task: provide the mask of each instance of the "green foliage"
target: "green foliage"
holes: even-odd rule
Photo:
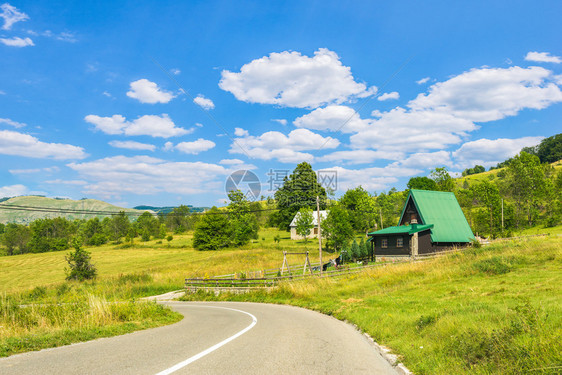
[[[216,207],[212,207],[209,211],[202,215],[195,228],[193,239],[193,247],[199,250],[215,250],[229,246],[233,233],[233,229],[226,215]]]
[[[536,145],[535,155],[539,157],[541,163],[553,163],[557,161],[562,159],[562,133],[543,139],[537,147]]]
[[[31,239],[29,245],[31,252],[38,253],[44,252],[65,250],[69,248],[70,237],[75,233],[76,229],[74,224],[66,219],[58,217],[53,219],[39,219],[31,223],[30,227],[31,233]]]
[[[158,238],[161,239],[167,238],[166,237],[167,233],[167,229],[165,224],[161,224],[160,226]]]
[[[146,242],[150,240],[150,234],[149,229],[145,228],[141,230],[141,241]]]
[[[120,211],[117,215],[112,216],[109,220],[103,222],[104,226],[104,231],[112,241],[117,241],[122,238],[126,236],[128,232],[131,225],[129,220],[124,211]]]
[[[339,203],[348,211],[353,229],[357,231],[363,231],[368,230],[374,227],[377,220],[377,211],[375,199],[361,186],[353,189],[347,190],[345,194],[340,198]]]
[[[430,178],[435,181],[437,190],[439,191],[452,192],[455,186],[452,178],[445,167],[436,168],[430,172]]]
[[[96,216],[95,218],[89,220],[80,225],[79,232],[79,236],[84,239],[86,245],[97,246],[107,243],[107,239],[104,232],[105,232],[101,222]],[[111,220],[108,217],[106,222]]]
[[[146,211],[137,219],[135,225],[142,236],[146,232],[150,236],[158,237],[159,233],[160,225],[159,220],[152,214]]]
[[[393,188],[386,193],[382,193],[375,198],[375,216],[378,224],[385,228],[391,226],[398,225],[399,218],[407,197],[408,191],[398,192]],[[380,221],[380,216],[382,216],[382,224]]]
[[[437,185],[435,181],[427,177],[411,177],[407,184],[407,188],[410,189],[424,190],[435,191],[437,190]]]
[[[71,251],[65,258],[68,264],[67,275],[66,280],[74,280],[83,281],[95,278],[97,273],[96,267],[91,262],[91,258],[90,253],[82,248],[80,241],[76,239],[73,242],[74,252]]]
[[[183,233],[193,227],[193,220],[191,220],[190,210],[189,206],[181,205],[173,209],[170,214],[166,215],[165,222],[167,228],[177,234]]]
[[[308,241],[308,237],[313,227],[313,223],[314,219],[312,210],[308,208],[301,208],[298,212],[296,216],[296,233],[301,236],[304,237],[305,241]]]
[[[296,213],[302,208],[316,209],[316,197],[320,197],[320,210],[325,210],[327,198],[326,190],[318,183],[316,174],[309,163],[301,162],[295,169],[292,174],[284,179],[283,186],[275,192],[275,197],[277,204],[278,211],[272,217],[272,222],[280,229],[285,230],[289,230],[289,226]]]
[[[11,223],[6,225],[4,229],[4,233],[0,237],[0,242],[6,247],[7,251],[7,255],[22,254],[29,252],[29,242],[31,237],[31,233],[30,229],[26,226],[18,224]]]
[[[353,229],[350,222],[349,215],[346,209],[337,203],[336,205],[330,207],[330,210],[326,218],[321,225],[322,227],[322,234],[327,240],[327,247],[332,248],[337,251],[342,249],[348,245],[353,237]]]
[[[259,224],[255,215],[251,210],[251,204],[240,190],[235,190],[228,193],[230,204],[228,205],[229,219],[229,223],[233,236],[230,243],[235,246],[242,246],[250,242],[251,239],[257,239],[258,237]]]
[[[480,165],[476,165],[475,167],[466,169],[462,172],[462,176],[466,176],[470,175],[477,174],[485,172],[485,167],[484,167]]]
[[[172,235],[168,235],[166,238],[166,239],[168,242],[169,244],[173,239],[174,237]]]
[[[355,260],[361,257],[361,251],[355,239],[354,239],[352,244],[350,250],[351,257]]]

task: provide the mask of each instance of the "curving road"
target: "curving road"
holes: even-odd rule
[[[169,302],[169,306],[184,315],[184,320],[172,325],[63,347],[16,355],[0,360],[0,374],[57,374],[145,374],[156,375],[175,374],[396,374],[395,370],[378,353],[367,339],[350,326],[335,319],[312,311],[288,306],[250,303],[221,303]]]

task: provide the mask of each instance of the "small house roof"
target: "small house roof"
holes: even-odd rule
[[[314,227],[318,225],[317,221],[318,216],[317,213],[319,211],[313,211],[313,220],[312,224]],[[323,210],[320,211],[321,221],[324,221],[327,217],[327,215],[329,211]],[[296,227],[296,222],[298,215],[299,217],[300,212],[297,212],[297,213],[291,222],[289,226],[292,227]]]
[[[415,205],[423,224],[432,224],[435,226],[431,230],[431,238],[432,242],[450,242],[454,243],[461,242],[468,242],[475,238],[473,233],[453,192],[445,192],[421,190],[411,189],[401,214],[400,221],[401,223],[406,208],[409,201],[412,200]]]
[[[432,224],[412,224],[410,225],[396,226],[385,228],[381,230],[369,233],[370,236],[378,236],[396,234],[407,234],[411,235],[415,233],[430,229],[431,229],[435,226]]]

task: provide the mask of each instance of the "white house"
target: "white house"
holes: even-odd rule
[[[297,213],[290,224],[290,232],[292,240],[301,240],[305,238],[297,234],[296,229],[296,222],[300,212]],[[317,238],[318,234],[318,220],[317,222],[318,215],[318,211],[313,211],[313,228],[311,228],[311,232],[308,238]],[[323,210],[320,213],[321,222],[325,220],[329,211]]]

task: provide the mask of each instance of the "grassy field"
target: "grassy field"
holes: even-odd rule
[[[391,265],[346,278],[308,280],[304,282],[287,283],[271,293],[264,292],[245,295],[223,295],[219,297],[198,293],[185,299],[235,300],[290,304],[312,309],[355,323],[378,342],[391,348],[415,374],[558,374],[562,372],[562,245],[562,238],[555,236],[498,243],[479,249],[470,249],[463,252],[418,263]]]

